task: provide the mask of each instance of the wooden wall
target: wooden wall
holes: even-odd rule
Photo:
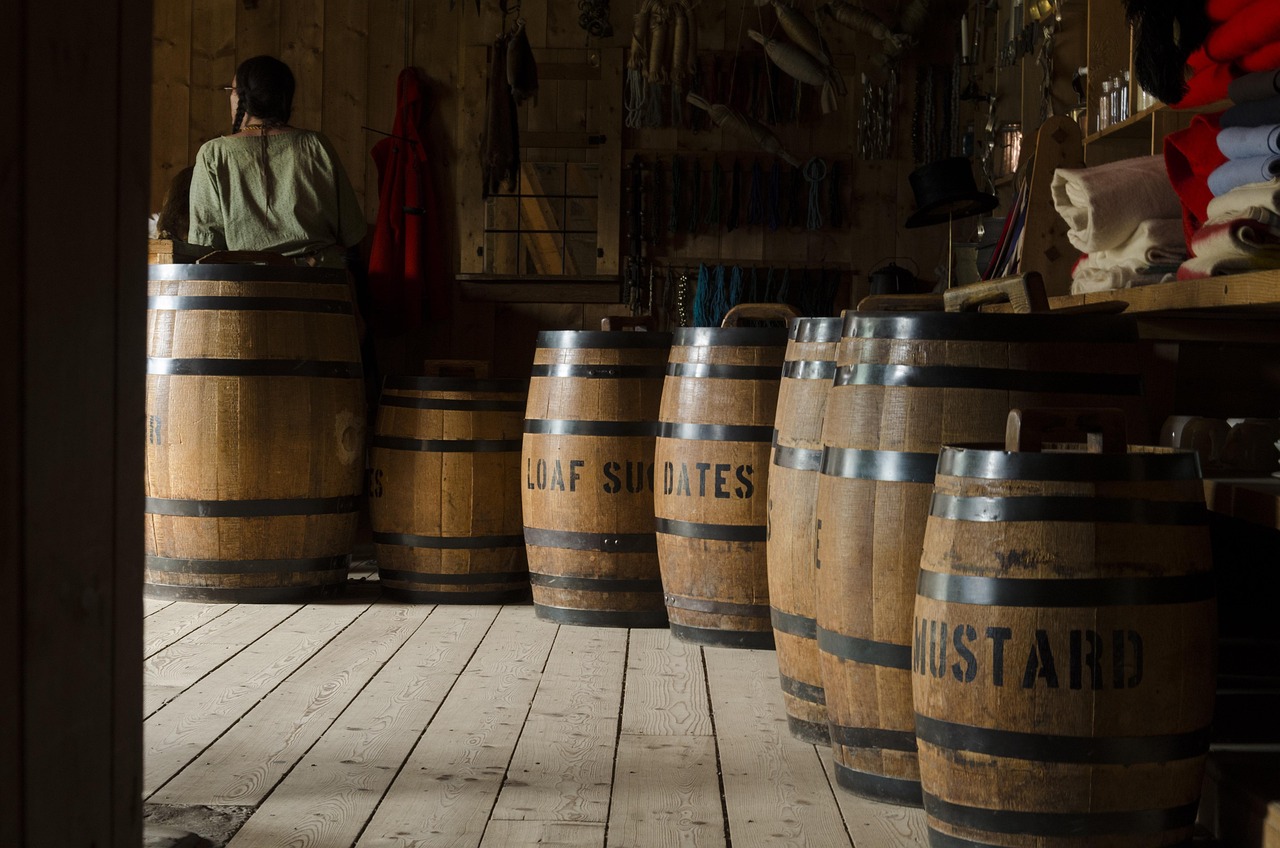
[[[471,92],[483,89],[483,68],[466,59],[491,43],[503,24],[496,0],[455,0],[372,0],[159,0],[154,9],[152,207],[157,209],[171,175],[193,160],[200,143],[229,129],[231,118],[225,91],[239,61],[262,52],[275,54],[290,64],[298,80],[294,124],[324,131],[336,144],[372,222],[377,210],[376,173],[368,151],[382,136],[361,127],[390,130],[394,116],[396,75],[409,64],[426,71],[434,98],[433,128],[441,184],[453,193],[445,200],[464,216],[480,201],[474,168],[478,139],[470,130],[483,110]],[[892,258],[933,281],[936,264],[946,255],[947,227],[937,226],[908,230],[901,226],[915,205],[909,184],[912,71],[904,67],[897,116],[895,158],[869,162],[859,158],[857,120],[861,97],[860,74],[877,43],[829,21],[824,31],[849,88],[838,110],[808,124],[778,128],[778,136],[799,157],[819,156],[841,164],[845,227],[815,231],[787,227],[768,233],[757,227],[685,238],[667,246],[670,260],[839,267],[850,281],[837,311],[868,290],[867,274]],[[433,321],[413,338],[379,339],[383,370],[413,370],[424,355],[495,359],[512,337],[527,347],[537,328],[587,326],[615,308],[568,303],[457,300],[449,319]],[[595,40],[579,28],[577,2],[530,3],[522,12],[535,53],[628,47],[637,0],[616,0],[611,5],[612,37]],[[699,49],[731,59],[762,51],[746,34],[747,28],[773,32],[772,13],[748,0],[702,0],[695,8]],[[757,152],[718,130],[627,130],[623,134],[623,162],[635,154],[665,156],[674,153],[740,157],[747,168]],[[585,110],[568,101],[584,89],[547,85],[534,103],[521,108],[521,126],[537,128],[542,115],[572,116]],[[950,28],[933,26],[935,42],[916,48],[915,60],[950,62]],[[456,215],[447,239],[453,256],[474,255],[475,245],[461,245]],[[891,17],[894,0],[865,3]],[[973,231],[971,225],[957,225],[956,239],[962,241]],[[523,350],[509,368],[517,371],[525,357]]]
[[[146,209],[148,104],[145,96],[151,4],[134,0],[71,0],[65,3],[20,0],[7,6],[0,38],[0,64],[6,83],[0,94],[0,262],[6,270],[5,306],[0,313],[0,564],[0,846],[133,848],[141,843],[142,689],[142,514],[145,248],[138,234]]]

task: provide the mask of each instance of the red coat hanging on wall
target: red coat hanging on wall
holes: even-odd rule
[[[445,223],[436,193],[427,143],[427,90],[416,68],[404,68],[397,78],[397,109],[392,136],[375,143],[371,153],[378,170],[379,206],[369,261],[369,284],[375,312],[373,326],[379,335],[394,335],[417,329],[422,324],[424,299],[434,320],[447,317],[450,296]]]

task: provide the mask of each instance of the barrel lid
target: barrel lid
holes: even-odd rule
[[[383,382],[383,390],[390,390],[462,392],[527,393],[529,380],[515,378],[479,379],[452,377],[442,377],[386,376]]]
[[[347,284],[347,273],[344,269],[250,264],[156,264],[148,266],[148,281],[174,281],[193,280],[202,281],[293,282],[311,284]]]
[[[836,317],[800,317],[790,323],[788,336],[790,340],[803,343],[812,342],[816,343],[835,342],[840,338],[844,319]]]
[[[734,327],[728,328],[706,327],[682,327],[675,330],[673,345],[678,346],[733,346],[756,347],[785,347],[789,335],[786,327]]]
[[[1033,314],[920,312],[867,312],[847,314],[843,330],[843,337],[914,340],[952,340],[1038,342],[1135,342],[1138,338],[1136,319],[1131,315],[1068,314],[1038,313]]]
[[[537,337],[537,347],[554,349],[599,348],[607,349],[630,348],[670,348],[672,341],[672,334],[664,332],[637,331],[566,330],[540,331]]]
[[[1198,480],[1202,475],[1196,451],[1146,446],[1130,446],[1127,453],[1091,453],[1083,451],[1010,452],[995,444],[944,445],[938,457],[937,475],[980,479],[1078,482],[1120,482]]]

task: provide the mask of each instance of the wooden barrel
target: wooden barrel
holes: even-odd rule
[[[1216,622],[1210,542],[1198,464],[1193,452],[1122,445],[1119,452],[1014,452],[992,447],[947,446],[940,456],[923,550],[913,625],[912,679],[921,773],[930,844],[1133,848],[1189,844],[1199,803],[1215,693]]]
[[[843,328],[841,318],[799,318],[790,325],[778,397],[768,482],[766,554],[770,610],[785,711],[792,734],[805,741],[826,746],[830,742],[816,639],[815,554],[814,514],[822,449],[822,427],[829,387],[835,374],[835,350]]]
[[[365,438],[365,403],[357,331],[345,272],[288,265],[188,264],[149,266],[146,482],[146,539],[145,592],[150,596],[202,601],[292,602],[335,593],[345,582],[356,528]]]
[[[514,379],[485,380],[462,377],[388,377],[384,382],[369,457],[370,520],[383,593],[397,600],[428,603],[500,603],[527,599],[530,586],[521,530],[520,495],[520,442],[528,382]]]
[[[910,678],[911,618],[918,569],[938,453],[943,444],[1002,440],[1008,410],[1020,406],[1123,406],[1137,403],[1141,387],[1136,327],[1131,317],[1120,315],[934,313],[856,313],[847,315],[824,422],[824,449],[816,509],[818,560],[818,643],[838,784],[858,795],[901,804],[921,804]]]
[[[769,457],[787,332],[786,328],[677,328],[663,386],[655,460],[660,481],[655,491],[655,512],[662,583],[673,636],[689,642],[747,648],[772,648],[766,553]]]
[[[671,334],[654,332],[555,331],[539,333],[531,379],[523,444],[523,481],[524,529],[536,616],[562,623],[622,627],[666,627],[654,524],[654,444],[664,368],[671,342]]]

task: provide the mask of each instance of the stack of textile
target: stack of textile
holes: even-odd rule
[[[1072,294],[1125,288],[1170,280],[1186,256],[1180,200],[1166,177],[1164,158],[1159,155],[1123,160],[1086,169],[1056,169],[1050,190],[1056,210],[1068,226],[1068,240],[1084,254],[1073,268]]]
[[[1238,77],[1229,84],[1228,93],[1235,105],[1223,112],[1198,116],[1189,128],[1166,138],[1165,153],[1170,178],[1182,201],[1190,259],[1177,271],[1180,280],[1280,267],[1280,129],[1280,70],[1269,70]]]

